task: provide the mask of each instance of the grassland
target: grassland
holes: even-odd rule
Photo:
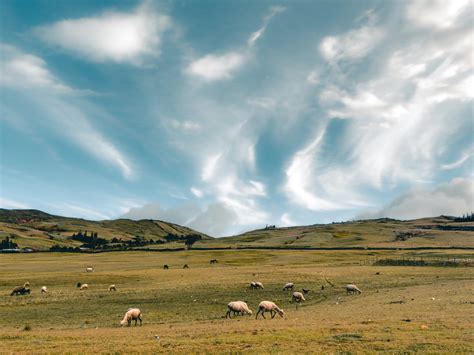
[[[0,239],[8,237],[22,248],[32,248],[36,250],[47,250],[55,244],[61,247],[80,247],[82,242],[70,239],[71,235],[83,231],[98,233],[99,237],[111,241],[114,237],[126,241],[138,236],[147,240],[164,241],[168,234],[183,236],[198,234],[203,239],[194,244],[194,248],[254,248],[258,247],[271,248],[336,248],[340,247],[379,248],[416,248],[437,247],[474,248],[474,222],[455,222],[453,218],[447,217],[426,218],[410,221],[402,221],[387,219],[373,220],[282,228],[258,229],[227,238],[213,238],[192,229],[174,224],[157,220],[145,220],[135,221],[123,219],[100,221],[91,221],[50,215],[37,210],[10,210],[0,209]],[[184,241],[160,244],[150,244],[142,247],[152,249],[175,249],[184,247]]]
[[[320,251],[222,250],[148,253],[144,252],[114,252],[99,254],[42,253],[36,254],[0,254],[0,304],[2,312],[0,319],[0,353],[120,353],[124,352],[165,353],[305,353],[372,352],[391,351],[396,353],[419,352],[472,353],[474,349],[472,321],[474,314],[474,267],[405,267],[367,265],[366,260],[386,258],[445,256],[467,259],[474,257],[470,251],[432,251],[421,253],[398,251],[371,252],[363,251]],[[286,310],[286,317],[264,320],[251,317],[223,318],[229,300],[246,300],[253,310],[262,299],[273,300]],[[280,289],[288,281],[295,282],[297,288],[311,288],[306,303],[297,310],[290,302],[290,294]],[[120,328],[118,324],[125,311],[132,306],[141,307],[145,321],[142,327]],[[29,281],[33,292],[30,296],[9,296],[12,287]],[[356,283],[364,292],[359,296],[347,296],[342,288],[345,283]],[[265,290],[249,290],[246,285],[255,279],[265,284]],[[88,283],[91,288],[81,292],[75,288],[77,282]],[[49,293],[42,296],[39,291],[42,285],[48,285]],[[83,270],[88,264],[95,267],[95,273],[87,273]],[[107,292],[107,286],[117,284],[118,292]],[[209,259],[219,259],[218,265],[209,265]],[[170,270],[162,270],[162,264],[169,264]],[[186,262],[190,269],[181,269]]]

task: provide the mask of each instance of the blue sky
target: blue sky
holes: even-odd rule
[[[184,224],[215,236],[230,235],[267,224],[286,226],[385,216],[406,219],[444,214],[458,215],[473,210],[473,75],[472,71],[473,5],[468,1],[165,1],[21,1],[0,1],[0,114],[1,132],[0,208],[34,208],[57,214],[93,219],[104,219],[121,217],[161,219]]]

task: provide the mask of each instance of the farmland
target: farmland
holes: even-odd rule
[[[379,266],[369,262],[376,259],[445,258],[472,260],[472,251],[449,250],[413,251],[362,251],[264,250],[225,250],[203,251],[192,250],[175,252],[149,252],[129,251],[94,254],[60,253],[0,254],[0,303],[2,311],[0,322],[0,339],[3,351],[24,353],[77,352],[85,353],[146,352],[160,353],[179,352],[247,352],[251,353],[306,352],[365,352],[384,351],[407,352],[473,352],[472,317],[474,313],[474,268],[467,266],[452,267],[414,266]],[[285,317],[265,320],[246,316],[225,320],[226,304],[233,300],[246,300],[255,313],[258,302],[265,299],[274,301],[285,310]],[[119,322],[128,308],[134,306],[143,310],[143,327],[119,328]],[[290,301],[290,293],[282,291],[283,283],[294,282],[297,289],[311,289],[306,302],[297,309]],[[32,295],[10,296],[11,289],[27,281],[31,284]],[[348,283],[356,283],[363,291],[362,295],[346,295],[343,286]],[[249,290],[249,281],[261,281],[265,286],[264,290]],[[76,282],[89,283],[89,289],[81,292],[76,287]],[[117,284],[117,293],[106,290],[109,284]],[[39,288],[44,285],[48,286],[49,294],[41,294]],[[94,265],[94,273],[84,272],[87,265]],[[220,261],[213,266],[208,261],[215,258]],[[183,264],[188,264],[190,269],[182,269]],[[162,270],[165,263],[171,269]]]

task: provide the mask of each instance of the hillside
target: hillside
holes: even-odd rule
[[[185,247],[185,237],[198,236],[202,239],[194,244],[193,248],[244,248],[248,247],[299,248],[348,248],[352,247],[367,248],[458,247],[474,247],[474,222],[460,222],[451,217],[444,216],[406,221],[383,219],[279,228],[271,227],[252,231],[226,238],[212,238],[204,234],[186,227],[158,220],[142,220],[136,221],[125,219],[94,221],[50,215],[38,210],[12,210],[0,209],[0,240],[9,239],[21,248],[32,248],[38,250],[47,250],[54,246],[74,248],[84,246],[84,240],[78,240],[77,235],[86,233],[87,238],[95,234],[107,244],[97,249],[120,248],[172,249]],[[71,239],[74,234],[76,240]]]
[[[21,248],[32,248],[38,250],[46,250],[56,245],[60,247],[79,247],[83,245],[82,241],[70,239],[74,235],[82,234],[91,235],[96,232],[98,238],[111,242],[114,238],[121,242],[116,244],[132,243],[137,235],[149,245],[150,238],[154,242],[151,246],[170,247],[184,246],[184,240],[178,240],[187,236],[199,235],[202,239],[211,239],[211,237],[183,226],[158,220],[142,220],[136,221],[124,219],[97,221],[92,221],[76,218],[71,218],[52,215],[36,210],[14,210],[0,209],[0,241],[7,237]],[[131,245],[136,248],[141,245]]]
[[[231,237],[203,241],[196,243],[196,247],[202,246],[237,247],[271,247],[304,248],[376,247],[391,248],[432,247],[474,247],[474,222],[455,222],[453,217],[440,216],[435,218],[426,218],[409,221],[403,221],[388,219],[367,220],[339,223],[281,228],[267,228],[251,231]]]

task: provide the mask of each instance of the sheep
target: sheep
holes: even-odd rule
[[[347,294],[354,294],[356,293],[361,294],[362,292],[356,285],[352,284],[349,284],[345,286],[345,287]]]
[[[212,259],[211,261],[210,259],[210,264],[214,264],[218,263],[218,260],[216,259]]]
[[[113,284],[109,286],[108,290],[109,292],[112,291],[117,291],[116,286],[117,285]]]
[[[86,267],[86,272],[93,272],[94,270],[94,268],[90,266],[88,267]]]
[[[251,282],[250,284],[250,288],[253,289],[264,289],[264,287],[262,283],[260,282]]]
[[[183,269],[187,269],[190,267],[186,264],[184,264]]]
[[[42,286],[41,289],[41,293],[48,293],[47,287],[46,286]]]
[[[235,302],[231,302],[227,305],[228,309],[228,310],[226,314],[226,318],[231,318],[230,314],[233,312],[235,316],[235,314],[239,314],[244,315],[246,314],[251,315],[253,314],[252,310],[250,310],[246,302],[240,301],[233,301]]]
[[[89,288],[88,284],[85,284],[77,283],[77,288],[79,288],[79,290],[84,290]]]
[[[165,270],[169,269],[169,267],[166,263],[163,267],[164,271]]]
[[[277,306],[274,302],[266,301],[261,301],[258,307],[258,311],[255,318],[256,320],[258,316],[260,313],[265,320],[266,318],[264,315],[265,312],[270,312],[272,320],[274,318],[277,313],[282,317],[284,316],[284,311]]]
[[[21,295],[30,294],[31,292],[29,288],[22,286],[18,286],[13,289],[10,295],[12,296],[15,295]]]
[[[124,317],[120,323],[122,327],[126,325],[130,326],[133,319],[135,322],[135,327],[137,324],[137,320],[141,321],[140,322],[140,326],[142,325],[142,321],[141,317],[142,315],[140,309],[136,308],[132,308],[128,309],[124,316]]]
[[[290,282],[288,283],[286,283],[283,288],[283,291],[287,291],[289,290],[293,291],[294,287],[294,283]]]
[[[292,302],[296,302],[296,308],[298,308],[298,304],[302,302],[302,301],[306,301],[305,297],[304,296],[301,292],[293,292],[292,297]]]

